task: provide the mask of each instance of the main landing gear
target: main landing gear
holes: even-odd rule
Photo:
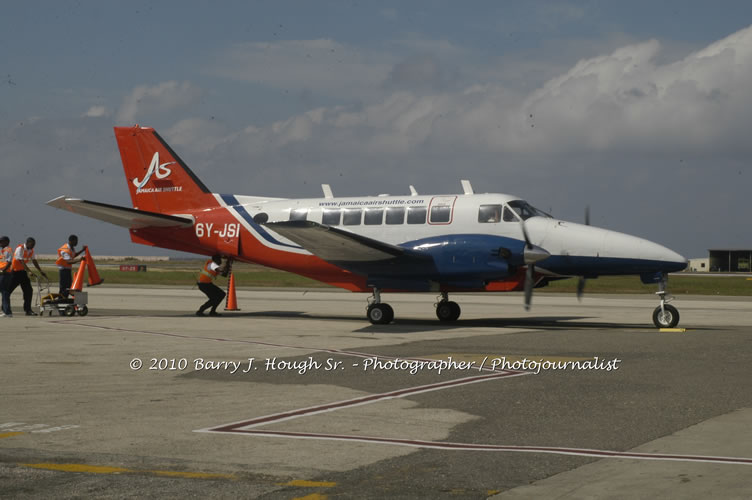
[[[394,312],[392,308],[389,304],[381,302],[380,293],[380,289],[374,287],[373,296],[369,299],[369,303],[367,307],[367,319],[373,324],[389,324],[394,318]]]
[[[448,292],[441,292],[441,298],[437,304],[436,302],[436,315],[441,322],[452,322],[457,320],[461,313],[460,306],[455,302],[448,300]]]
[[[381,302],[380,289],[374,287],[372,297],[368,298],[367,315],[368,320],[373,324],[387,324],[393,321],[394,317],[394,312],[392,308],[389,304]],[[455,302],[448,300],[448,294],[442,291],[439,301],[435,304],[437,317],[442,322],[452,322],[457,320],[461,313],[460,306]]]
[[[674,299],[666,290],[668,277],[664,275],[663,279],[659,283],[659,291],[655,293],[660,297],[660,305],[653,311],[653,321],[656,327],[661,328],[674,328],[679,322],[680,317],[677,309],[674,306],[667,304]]]

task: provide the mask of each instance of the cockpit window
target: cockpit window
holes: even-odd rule
[[[515,200],[508,202],[509,207],[513,209],[516,214],[524,220],[526,220],[529,218],[537,216],[549,218],[552,216],[534,207],[527,202],[523,200]]]
[[[519,220],[517,216],[513,210],[507,206],[505,206],[503,212],[503,221],[506,222],[516,222]]]

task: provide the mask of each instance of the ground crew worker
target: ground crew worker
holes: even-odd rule
[[[27,264],[30,259],[41,275],[47,278],[47,274],[42,270],[34,256],[35,238],[28,237],[25,244],[19,244],[14,251],[11,267],[12,271],[12,278],[10,287],[8,293],[12,294],[16,287],[20,285],[23,292],[23,308],[27,316],[35,316],[36,314],[31,309],[31,301],[33,292],[28,275],[29,269]]]
[[[225,297],[226,293],[212,282],[219,273],[226,277],[228,270],[227,263],[221,267],[222,257],[218,254],[206,261],[198,277],[198,288],[210,299],[198,309],[195,314],[198,316],[204,316],[204,312],[207,308],[211,308],[209,314],[211,316],[220,316],[216,311],[217,307]]]
[[[55,263],[59,271],[59,294],[64,298],[68,297],[70,288],[72,284],[72,265],[80,261],[77,257],[85,251],[85,247],[81,251],[76,252],[74,247],[78,244],[78,237],[73,234],[68,237],[68,242],[58,249],[58,257]]]
[[[11,270],[12,258],[12,250],[9,245],[10,241],[7,236],[2,236],[0,239],[0,293],[2,297],[2,309],[0,313],[0,317],[7,317],[12,318],[12,311],[10,307],[10,290],[9,292],[12,278]]]

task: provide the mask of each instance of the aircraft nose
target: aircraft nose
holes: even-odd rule
[[[660,260],[666,263],[666,267],[665,272],[676,272],[684,270],[688,265],[688,259],[676,252],[660,245],[662,252]]]
[[[666,272],[677,272],[686,268],[688,264],[687,259],[678,253],[664,246],[654,242],[627,234],[610,232],[607,236],[605,242],[605,254],[611,254],[637,257],[639,259],[651,261],[657,264],[661,271]]]

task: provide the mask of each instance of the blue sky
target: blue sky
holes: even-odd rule
[[[286,197],[319,196],[321,182],[330,183],[338,195],[400,194],[412,183],[422,192],[457,192],[460,178],[469,178],[479,191],[514,193],[563,219],[581,220],[585,205],[591,206],[593,224],[653,239],[691,257],[704,256],[708,247],[752,247],[747,224],[752,92],[752,5],[748,2],[354,2],[31,2],[4,4],[0,27],[0,180],[4,187],[3,212],[24,215],[7,218],[0,228],[14,242],[33,234],[42,253],[51,253],[74,231],[99,254],[158,254],[162,251],[131,244],[126,231],[48,208],[43,202],[63,194],[120,204],[129,202],[111,126],[137,123],[156,127],[208,186],[218,192]]]

